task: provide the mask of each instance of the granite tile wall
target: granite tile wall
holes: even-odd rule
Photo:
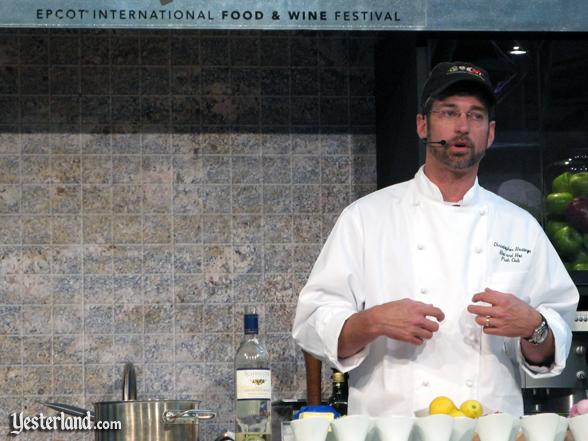
[[[332,33],[161,31],[1,30],[0,35],[0,426],[5,436],[9,412],[23,410],[30,415],[44,410],[36,401],[56,401],[87,407],[99,400],[119,399],[123,364],[129,360],[137,366],[139,397],[197,399],[220,414],[215,422],[202,427],[204,441],[212,440],[223,428],[233,428],[233,356],[242,334],[242,314],[245,304],[258,306],[262,334],[271,354],[275,399],[305,397],[304,363],[289,334],[298,293],[337,215],[350,201],[376,188],[373,47],[377,36],[369,33]],[[91,439],[88,434],[29,432],[16,440]],[[326,371],[324,393],[329,393]]]

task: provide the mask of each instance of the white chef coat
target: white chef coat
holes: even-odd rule
[[[377,416],[384,414],[408,414],[425,409],[433,398],[440,395],[449,396],[458,404],[468,399],[477,399],[489,409],[522,416],[523,406],[520,384],[521,368],[533,377],[555,376],[563,370],[571,342],[571,325],[578,302],[578,291],[541,227],[529,213],[479,186],[477,180],[458,205],[444,202],[440,190],[426,177],[421,166],[414,179],[375,192],[353,203],[343,211],[324,246],[299,297],[292,335],[300,347],[344,372],[349,372],[349,413]],[[433,304],[446,314],[433,338],[418,346],[380,336],[358,353],[346,359],[339,359],[337,354],[338,338],[345,320],[355,312],[402,298],[407,298]],[[520,353],[520,339],[485,335],[466,309],[475,293],[482,292],[486,287],[517,295],[544,315],[555,337],[555,361],[549,368],[528,365]]]

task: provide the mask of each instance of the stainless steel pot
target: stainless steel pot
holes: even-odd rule
[[[125,372],[123,384],[123,401],[110,401],[94,403],[94,413],[82,408],[59,403],[42,403],[51,408],[72,415],[86,417],[89,411],[92,419],[96,422],[109,422],[120,421],[121,430],[95,430],[95,441],[198,441],[200,421],[215,418],[215,413],[208,410],[198,409],[200,401],[190,400],[136,400],[136,385],[134,367],[130,363],[125,366]]]

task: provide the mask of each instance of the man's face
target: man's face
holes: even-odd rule
[[[426,160],[428,164],[436,163],[434,165],[453,171],[464,171],[475,167],[476,170],[487,149],[492,143],[494,139],[495,121],[489,122],[488,112],[485,106],[477,97],[454,95],[441,100],[435,100],[433,104],[429,115],[417,115],[417,132],[419,137],[434,141],[446,140],[446,144],[442,145],[433,143],[427,144],[427,155]]]

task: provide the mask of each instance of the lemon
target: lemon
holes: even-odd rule
[[[472,418],[480,418],[483,414],[483,407],[479,401],[475,400],[468,400],[461,403],[460,409],[464,414],[466,416]]]
[[[466,417],[466,415],[462,411],[458,409],[453,409],[449,414],[450,416],[455,417]]]
[[[439,396],[432,400],[429,406],[429,411],[430,415],[439,414],[450,414],[453,410],[458,410],[453,401],[449,398],[445,396]]]

